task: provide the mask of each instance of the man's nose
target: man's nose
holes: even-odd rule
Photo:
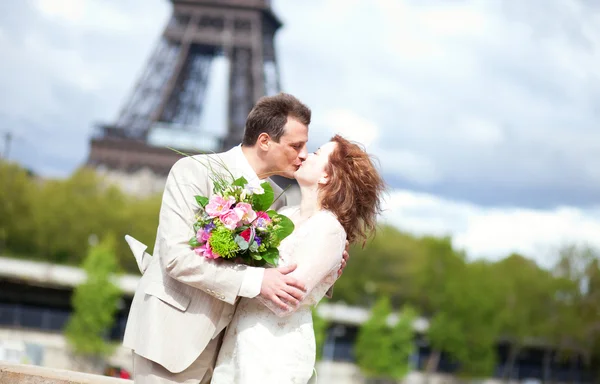
[[[297,154],[301,161],[305,161],[307,159],[308,153],[306,146],[299,152],[301,153]]]

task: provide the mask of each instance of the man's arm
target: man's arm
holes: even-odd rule
[[[301,297],[303,293],[301,289],[302,285],[279,270],[267,271],[263,268],[255,268],[222,260],[209,260],[196,254],[189,246],[188,241],[193,235],[193,225],[198,207],[195,201],[195,195],[209,196],[209,190],[212,186],[205,168],[189,163],[196,160],[185,157],[174,165],[167,179],[161,207],[157,240],[162,264],[169,275],[176,280],[192,286],[228,303],[233,304],[237,296],[254,297],[266,289],[270,295],[265,298],[272,301],[276,298]]]

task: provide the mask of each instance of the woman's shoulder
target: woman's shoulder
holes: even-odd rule
[[[316,214],[318,220],[322,227],[330,232],[342,233],[345,237],[346,233],[336,214],[329,210],[324,209],[320,211]]]
[[[298,205],[295,205],[291,206],[285,206],[281,208],[276,212],[283,215],[289,215],[299,210],[299,206]]]

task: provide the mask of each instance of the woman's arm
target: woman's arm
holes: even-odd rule
[[[310,227],[307,235],[297,242],[292,258],[299,266],[289,276],[294,277],[306,286],[307,291],[303,298],[297,306],[284,310],[261,300],[266,306],[279,316],[289,315],[299,308],[317,285],[325,278],[338,270],[340,266],[346,241],[346,234],[342,226],[330,212],[320,212],[310,222],[306,222]],[[325,292],[321,292],[320,297],[316,298],[317,301],[321,299]]]

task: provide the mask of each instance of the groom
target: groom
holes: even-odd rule
[[[255,268],[219,260],[209,260],[195,254],[188,244],[196,211],[195,195],[212,196],[212,184],[206,168],[198,160],[206,163],[209,154],[182,158],[173,166],[167,179],[160,212],[159,223],[153,257],[144,257],[146,247],[129,239],[143,274],[133,300],[125,332],[123,345],[133,350],[135,383],[209,383],[224,330],[231,319],[239,297],[253,298],[259,296],[285,309],[290,305],[296,305],[305,292],[302,284],[288,275],[296,266],[273,268]],[[249,182],[267,179],[273,188],[277,197],[282,189],[264,175],[276,174],[290,178],[307,157],[308,126],[311,118],[311,110],[290,94],[280,94],[275,96],[260,98],[248,116],[242,144],[226,152],[215,155],[236,178],[243,175]],[[278,210],[286,204],[285,196],[276,202],[272,208]],[[348,256],[346,251],[340,274]]]

